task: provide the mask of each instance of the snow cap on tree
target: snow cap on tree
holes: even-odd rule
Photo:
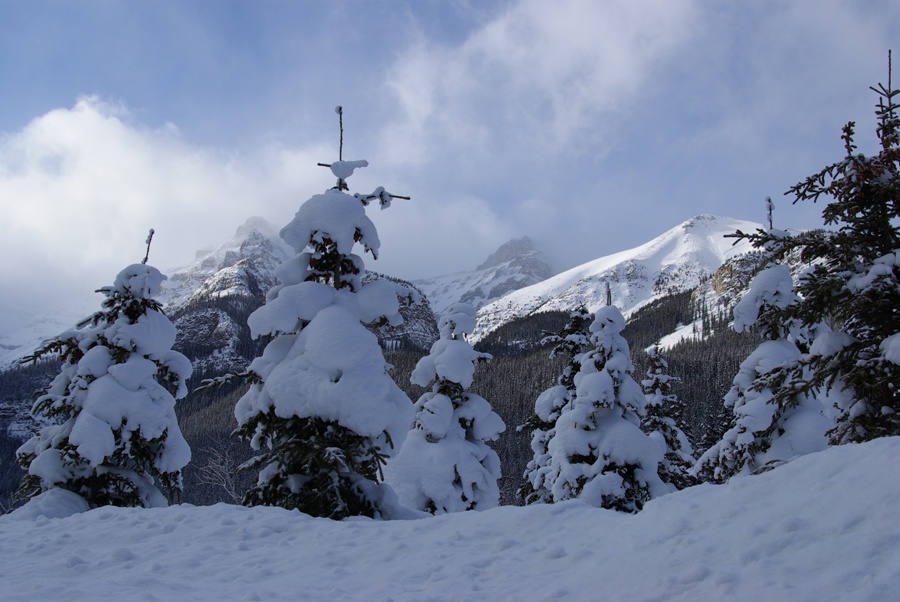
[[[339,253],[350,256],[354,245],[358,242],[377,259],[380,243],[375,226],[365,211],[365,206],[359,199],[337,190],[330,190],[312,197],[300,206],[292,221],[281,230],[280,235],[298,253],[302,253],[311,242],[323,243],[326,239],[335,244]]]
[[[446,311],[439,321],[439,330],[441,338],[445,338],[454,339],[462,337],[473,332],[477,322],[477,317],[475,309],[471,304],[463,303],[454,303]]]

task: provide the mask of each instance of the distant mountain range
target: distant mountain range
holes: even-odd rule
[[[699,214],[639,247],[599,258],[556,275],[545,258],[527,236],[508,241],[472,271],[461,272],[405,283],[421,292],[428,302],[405,309],[408,323],[398,331],[377,332],[386,346],[407,342],[426,350],[437,336],[436,320],[453,302],[464,301],[478,307],[478,325],[472,339],[478,341],[498,327],[517,318],[544,311],[572,309],[582,304],[592,311],[606,304],[607,286],[613,302],[627,314],[653,300],[669,293],[693,289],[709,278],[727,261],[751,250],[745,242],[735,245],[723,236],[736,230],[753,231],[761,224],[725,217]],[[250,340],[245,317],[265,301],[265,294],[277,281],[273,270],[294,253],[278,236],[278,228],[255,216],[239,227],[233,237],[217,248],[201,249],[192,263],[170,270],[159,299],[180,330],[176,346],[205,371],[230,370],[242,367],[257,344]],[[67,316],[59,320],[40,319],[7,336],[0,332],[0,369],[13,365],[46,338],[72,326],[78,318]],[[369,272],[367,279],[387,277]]]
[[[747,242],[735,244],[724,236],[738,230],[753,231],[762,224],[732,218],[709,215],[698,215],[638,247],[596,259],[549,278],[511,292],[483,306],[478,312],[478,323],[473,338],[476,342],[504,324],[521,317],[544,311],[569,311],[583,304],[590,312],[606,305],[608,289],[611,301],[627,315],[651,301],[672,293],[693,289],[714,275],[725,262],[753,250]]]

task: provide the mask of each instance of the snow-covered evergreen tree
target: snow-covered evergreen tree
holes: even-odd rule
[[[813,333],[827,327],[818,324],[812,331],[789,316],[799,299],[794,292],[789,265],[774,265],[759,273],[734,310],[734,327],[739,333],[753,326],[766,339],[742,364],[724,401],[734,414],[733,424],[720,441],[708,449],[698,460],[693,473],[705,481],[722,482],[737,474],[749,474],[824,448],[827,444],[826,432],[832,424],[815,392],[798,392],[805,387],[807,372],[800,368],[801,358]]]
[[[594,505],[626,512],[638,512],[649,499],[671,490],[659,478],[658,467],[663,455],[661,449],[640,429],[640,416],[643,411],[644,396],[639,386],[632,378],[633,366],[628,345],[621,333],[625,326],[625,319],[616,307],[607,306],[597,311],[590,328],[592,349],[581,356],[581,368],[574,377],[575,395],[556,421],[553,435],[548,445],[552,501],[579,498]]]
[[[31,413],[46,425],[18,450],[18,463],[28,471],[19,489],[20,495],[29,498],[55,487],[79,494],[92,508],[106,505],[156,507],[169,504],[159,487],[165,488],[170,496],[177,497],[181,490],[181,471],[190,459],[190,449],[179,428],[174,411],[176,400],[187,394],[185,382],[193,370],[188,359],[172,349],[177,331],[153,298],[165,278],[155,267],[136,263],[119,272],[113,285],[98,290],[105,295],[101,311],[42,346],[29,360],[57,353],[63,365],[58,376],[39,394]]]
[[[390,281],[377,280],[362,286],[363,259],[351,251],[357,242],[377,259],[380,239],[364,208],[376,198],[384,209],[394,197],[380,188],[370,195],[348,195],[346,179],[367,161],[338,161],[327,166],[339,180],[335,187],[306,201],[280,235],[298,253],[275,271],[281,284],[270,290],[266,303],[247,319],[253,336],[273,336],[263,353],[250,364],[251,389],[236,403],[237,434],[261,452],[244,466],[260,469],[257,484],[245,494],[245,505],[275,505],[300,510],[311,515],[338,519],[355,515],[388,517],[394,495],[381,481],[382,465],[401,446],[413,417],[413,404],[392,380],[377,339],[362,323],[401,323],[398,296],[414,296],[411,291]]]
[[[856,442],[900,434],[900,352],[900,220],[900,106],[896,103],[900,91],[892,88],[889,71],[888,84],[871,88],[879,96],[876,133],[881,147],[873,157],[857,152],[854,121],[842,128],[846,157],[790,188],[796,202],[832,198],[823,209],[824,224],[834,229],[807,232],[792,236],[778,231],[735,234],[767,249],[777,260],[797,251],[811,268],[800,277],[796,290],[800,299],[792,305],[788,316],[809,327],[825,322],[833,326],[833,332],[823,328],[794,365],[792,386],[774,390],[777,404],[799,393],[829,392],[836,398],[840,416],[830,435],[832,444]]]
[[[416,404],[417,416],[406,442],[395,459],[386,466],[386,480],[395,488],[403,505],[435,514],[492,508],[499,504],[499,490],[497,482],[501,475],[499,457],[485,442],[498,439],[506,426],[483,397],[466,392],[472,384],[477,363],[491,359],[489,354],[476,352],[465,339],[465,335],[472,332],[476,323],[475,308],[468,304],[456,303],[449,307],[439,324],[440,338],[432,346],[429,354],[419,361],[411,376],[412,383],[425,387],[431,385],[431,390],[421,396]]]
[[[580,306],[571,312],[568,321],[561,331],[555,334],[547,334],[542,341],[543,344],[554,344],[550,357],[564,356],[568,358],[567,363],[557,380],[557,384],[541,393],[535,403],[535,413],[520,429],[531,430],[531,447],[534,457],[528,462],[524,475],[525,483],[517,494],[526,504],[537,503],[551,503],[553,499],[548,445],[554,434],[555,425],[560,414],[574,395],[575,391],[574,377],[581,368],[580,360],[582,355],[590,346],[590,324],[593,317],[584,306]]]
[[[696,480],[689,474],[695,462],[692,445],[685,432],[685,404],[673,391],[673,385],[679,382],[678,378],[668,374],[668,363],[661,354],[657,345],[648,349],[648,363],[647,378],[641,382],[645,397],[645,414],[642,419],[641,428],[662,448],[664,456],[659,468],[660,479],[678,489],[683,489],[694,484]]]

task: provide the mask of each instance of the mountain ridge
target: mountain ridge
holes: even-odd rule
[[[667,294],[695,288],[711,276],[729,259],[751,251],[752,247],[745,241],[734,244],[724,236],[739,230],[752,231],[763,226],[751,221],[702,213],[689,219],[642,245],[595,259],[539,282],[509,293],[479,309],[477,326],[472,336],[472,341],[478,341],[500,326],[516,318],[544,311],[570,311],[583,304],[591,313],[606,304],[607,285],[613,303],[627,315],[654,299]]]
[[[477,309],[515,290],[545,280],[555,273],[542,252],[537,249],[529,237],[525,236],[505,242],[474,270],[457,272],[413,281],[415,285],[425,293],[437,317],[441,316],[452,303],[459,302],[470,303]]]

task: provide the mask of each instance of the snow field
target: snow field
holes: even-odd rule
[[[900,577],[900,472],[894,460],[900,455],[900,438],[886,438],[863,444],[834,447],[801,458],[760,475],[734,478],[726,485],[702,485],[654,499],[636,516],[598,509],[576,501],[525,507],[506,507],[405,521],[348,520],[335,522],[277,508],[218,505],[210,507],[177,506],[153,509],[105,507],[57,519],[35,515],[73,512],[62,500],[38,500],[0,520],[0,578],[3,600],[579,600],[880,601],[894,598]]]

